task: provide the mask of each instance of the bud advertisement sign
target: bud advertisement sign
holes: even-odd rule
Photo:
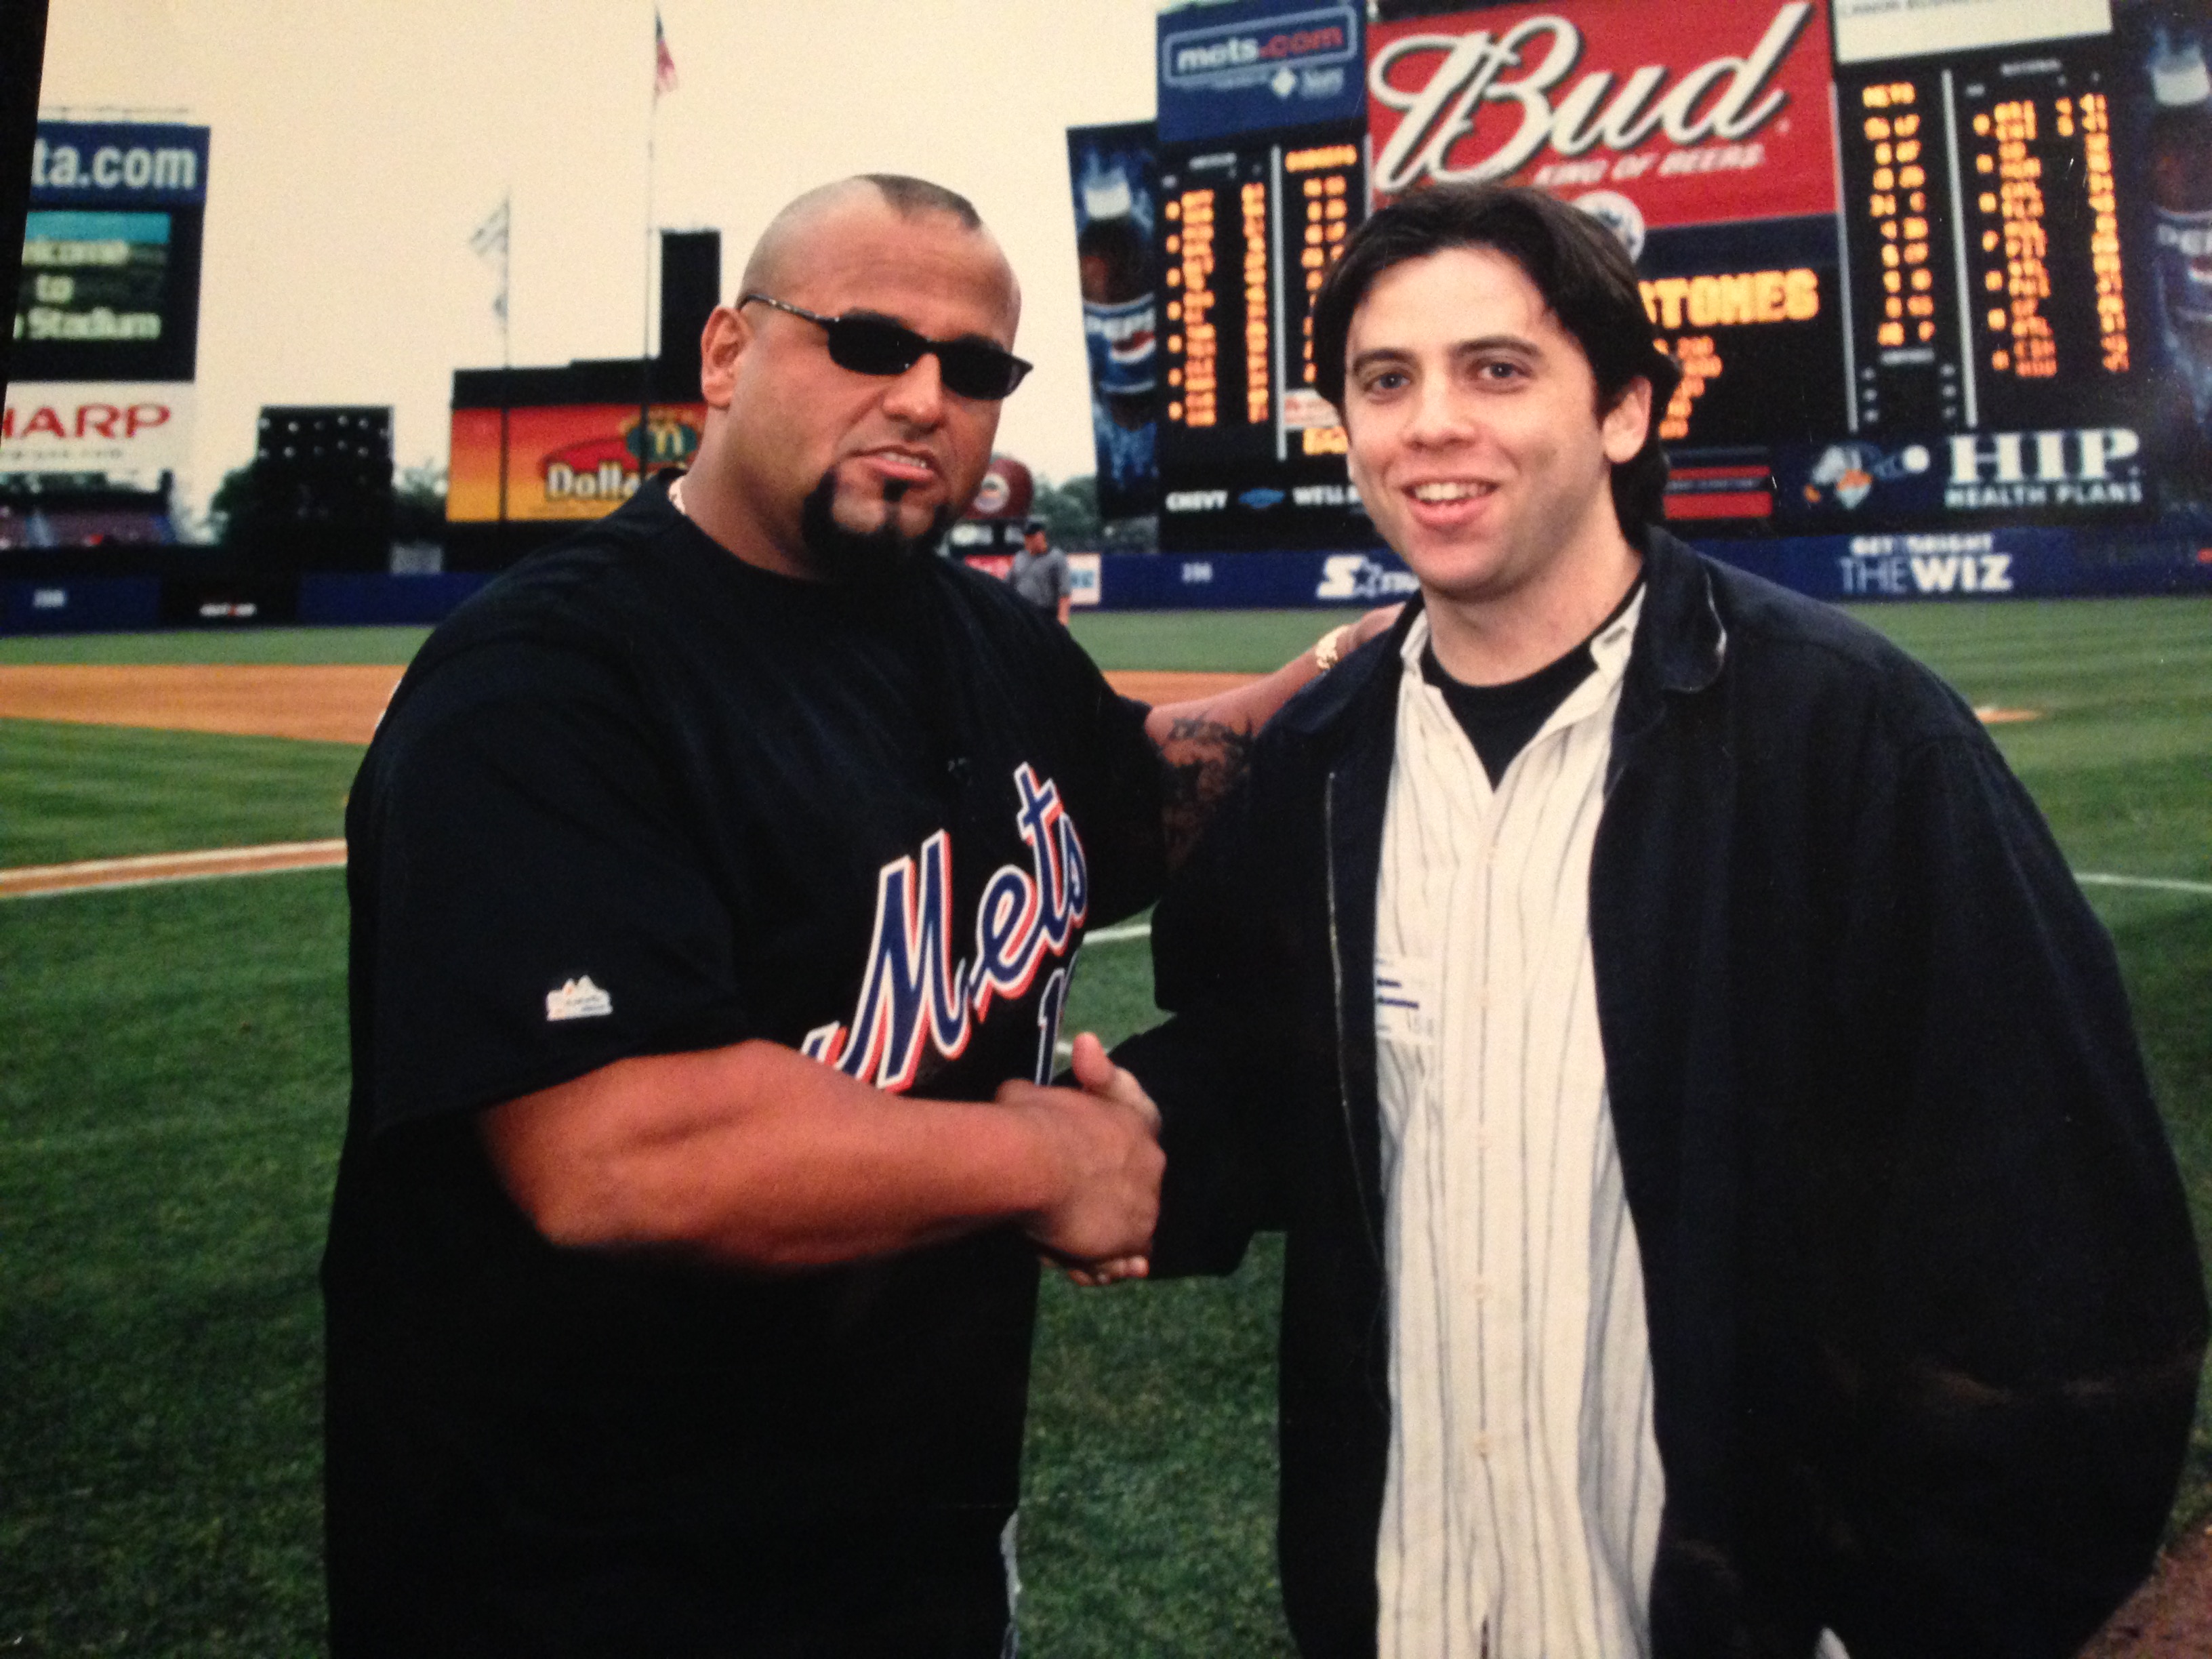
[[[1078,263],[1091,387],[1099,512],[1110,520],[1157,511],[1158,275],[1153,253],[1158,191],[1152,123],[1070,129],[1067,141],[1077,234]]]
[[[1367,87],[1376,201],[1431,183],[1493,180],[1537,185],[1597,210],[1637,246],[1644,229],[1833,213],[1835,202],[1827,21],[1821,0],[1680,0],[1660,6],[1561,0],[1377,24],[1369,29]]]
[[[507,520],[557,521],[598,519],[622,504],[638,488],[641,450],[650,467],[685,465],[698,445],[706,415],[702,404],[653,404],[647,441],[640,443],[640,405],[630,404],[454,410],[447,501],[448,521],[483,523]],[[507,454],[502,503],[500,453],[502,420],[506,423]]]
[[[1310,0],[1238,0],[1233,3],[1182,9],[1158,20],[1158,128],[1161,143],[1175,143],[1358,117],[1362,109],[1362,32],[1365,7],[1346,0],[1318,6]]]

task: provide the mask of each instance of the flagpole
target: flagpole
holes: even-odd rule
[[[512,353],[511,321],[511,242],[512,185],[511,179],[498,207],[477,228],[468,241],[471,252],[488,263],[495,254],[499,263],[500,281],[493,307],[500,325],[501,338],[496,510],[497,546],[503,550],[509,503],[509,465]]]
[[[661,89],[663,37],[658,6],[654,8],[654,60],[647,128],[641,332],[641,397],[637,444],[637,476],[639,487],[642,489],[647,476],[653,450],[650,416],[653,356],[651,337],[654,182],[658,105]]]
[[[501,210],[503,229],[501,243],[501,276],[498,307],[502,337],[502,367],[501,391],[498,499],[498,514],[502,544],[508,515],[508,494],[512,356],[511,346],[511,296],[512,183],[503,197]]]

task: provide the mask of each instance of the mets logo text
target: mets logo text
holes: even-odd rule
[[[1023,763],[1012,774],[1019,799],[1017,827],[1030,854],[1031,869],[1002,865],[986,883],[976,912],[972,958],[954,959],[951,852],[950,833],[940,830],[924,842],[919,853],[882,866],[867,964],[850,1023],[825,1024],[809,1032],[801,1048],[807,1055],[886,1091],[904,1091],[916,1079],[926,1043],[949,1060],[963,1054],[975,1026],[988,1017],[994,999],[1018,1000],[1027,994],[1048,957],[1055,960],[1039,1003],[1036,1080],[1049,1079],[1069,969],[1069,945],[1087,915],[1087,866],[1079,836],[1053,784]]]

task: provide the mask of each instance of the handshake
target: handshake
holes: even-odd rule
[[[997,1091],[996,1103],[1030,1114],[1054,1171],[1050,1200],[1023,1218],[1024,1230],[1048,1260],[1065,1269],[1073,1282],[1091,1287],[1147,1275],[1165,1158],[1158,1142],[1161,1115],[1133,1075],[1111,1062],[1097,1036],[1085,1031],[1073,1041],[1073,1089],[1009,1080]]]

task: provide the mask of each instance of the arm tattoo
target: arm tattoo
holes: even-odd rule
[[[1170,867],[1178,867],[1191,850],[1212,813],[1246,774],[1255,740],[1254,732],[1200,716],[1175,718],[1165,740],[1159,745],[1163,770],[1164,817]]]

